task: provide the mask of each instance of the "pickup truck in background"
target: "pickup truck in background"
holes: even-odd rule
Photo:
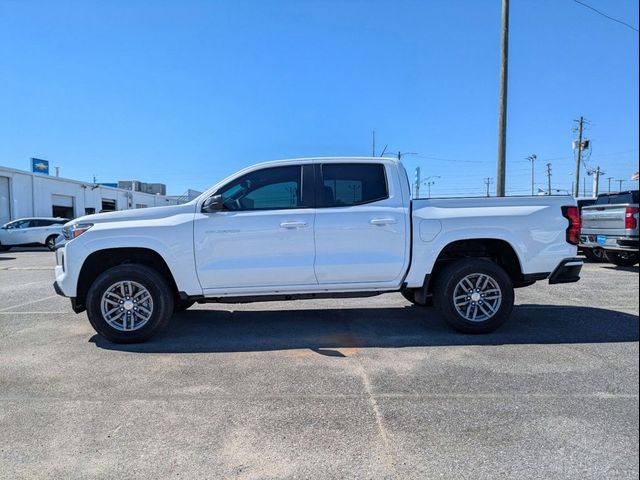
[[[639,194],[638,190],[624,192],[599,195],[595,203],[582,209],[582,227],[580,237],[580,246],[584,249],[593,249],[600,248],[604,250],[606,259],[617,266],[633,266],[639,262],[639,231],[638,226],[639,204]]]
[[[398,291],[414,305],[435,304],[450,325],[463,333],[486,333],[498,328],[510,315],[514,302],[514,289],[547,279],[552,284],[578,281],[583,261],[576,257],[581,221],[575,200],[570,196],[436,199],[412,200],[409,178],[400,161],[383,158],[312,158],[269,162],[249,167],[223,180],[191,202],[182,205],[104,213],[77,218],[64,226],[65,241],[57,245],[54,289],[70,299],[75,312],[86,311],[94,330],[113,342],[141,342],[160,331],[174,312],[188,308],[195,302],[239,302],[369,296]]]

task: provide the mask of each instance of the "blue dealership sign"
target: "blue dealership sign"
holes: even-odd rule
[[[32,172],[37,173],[39,173],[49,175],[49,162],[50,161],[36,158],[31,158],[32,170]]]

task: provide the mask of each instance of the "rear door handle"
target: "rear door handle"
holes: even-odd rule
[[[302,221],[287,221],[280,223],[280,227],[288,229],[302,228],[307,226],[307,223]]]
[[[397,220],[393,218],[373,218],[375,219],[371,219],[369,223],[373,225],[381,225],[396,224]]]

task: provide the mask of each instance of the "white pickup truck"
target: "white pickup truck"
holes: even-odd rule
[[[487,333],[499,327],[510,315],[514,301],[514,289],[548,278],[549,283],[577,282],[583,262],[575,257],[580,234],[580,217],[573,197],[468,198],[412,200],[409,179],[400,161],[383,158],[318,158],[269,162],[249,167],[223,180],[191,202],[184,205],[104,213],[77,218],[64,226],[65,241],[57,245],[54,290],[70,298],[75,312],[86,311],[94,330],[113,342],[141,342],[160,331],[174,312],[188,308],[195,302],[242,302],[312,298],[369,296],[397,291],[415,305],[435,305],[449,324],[464,333]]]

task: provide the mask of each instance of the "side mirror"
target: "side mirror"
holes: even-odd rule
[[[223,210],[223,202],[222,195],[214,195],[205,200],[202,209],[202,211],[206,213],[214,213]]]

